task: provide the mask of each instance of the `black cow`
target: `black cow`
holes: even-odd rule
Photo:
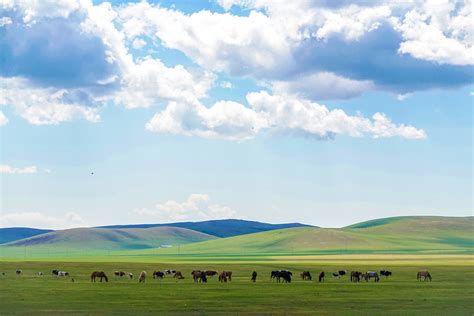
[[[160,271],[154,271],[153,274],[153,278],[156,279],[163,279],[163,278],[165,275],[165,273]]]
[[[392,272],[387,270],[381,270],[380,273],[380,275],[387,277],[386,278],[392,275]]]

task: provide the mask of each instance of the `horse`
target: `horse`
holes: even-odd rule
[[[280,283],[282,278],[285,283],[291,283],[291,278],[292,274],[290,271],[286,270],[281,270],[279,271],[272,271],[271,276],[271,278],[275,278],[278,284],[279,283]]]
[[[58,271],[57,277],[60,278],[65,278],[69,276],[69,273],[65,271]]]
[[[180,279],[184,279],[184,277],[180,271],[176,271],[173,276],[173,278]]]
[[[374,278],[374,282],[379,282],[380,280],[378,273],[373,271],[370,271],[366,272],[363,276],[367,283],[371,278]]]
[[[220,273],[218,278],[219,280],[219,282],[227,282],[227,275],[225,271],[221,272],[223,273]]]
[[[190,274],[194,277],[193,278],[194,282],[198,282],[198,281],[202,283],[207,283],[207,279],[205,271],[195,270]]]
[[[165,275],[165,273],[160,271],[154,271],[153,274],[153,279],[163,279],[163,278]]]
[[[104,272],[102,271],[95,271],[91,273],[91,282],[96,282],[96,278],[100,278],[100,281],[101,283],[104,278],[106,283],[107,281],[108,283],[108,278]]]
[[[423,281],[427,281],[425,280],[429,279],[429,281],[432,281],[432,278],[429,272],[427,271],[419,271],[417,274],[417,280],[421,281],[423,277]]]
[[[252,282],[256,282],[257,274],[257,272],[255,271],[253,271],[251,276],[251,280]]]
[[[43,275],[43,272],[37,272],[37,276],[39,277],[43,277],[44,273]]]
[[[303,280],[312,280],[312,277],[309,271],[303,271],[300,275]]]
[[[356,271],[352,271],[350,277],[350,281],[353,282],[360,282],[360,280],[362,276],[362,272]]]
[[[139,283],[144,282],[145,282],[146,276],[146,271],[142,271],[139,275]]]
[[[22,270],[21,269],[17,269],[15,272],[17,276],[20,276],[22,274]]]
[[[115,277],[120,277],[120,278],[126,275],[126,273],[122,271],[115,271],[114,274]]]
[[[218,272],[213,270],[208,270],[204,271],[206,275],[206,276],[210,276],[210,277],[214,276],[218,274]]]
[[[220,274],[230,281],[232,281],[232,272],[230,271],[224,271]]]
[[[387,277],[386,278],[392,275],[392,272],[387,270],[381,270],[380,273],[380,275]]]
[[[324,271],[320,273],[318,278],[319,280],[319,282],[324,282],[325,276],[325,275]]]

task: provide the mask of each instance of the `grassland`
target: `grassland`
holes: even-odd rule
[[[112,257],[94,258],[83,258],[81,262],[33,261],[0,261],[0,271],[6,271],[7,275],[0,278],[0,314],[49,314],[53,312],[80,314],[154,314],[158,313],[231,314],[359,314],[367,315],[392,314],[472,315],[474,311],[472,297],[474,297],[472,256],[426,255],[340,255],[336,256],[299,256],[256,258],[249,257],[236,260],[217,261],[210,259],[187,262],[175,257],[145,257],[133,258],[133,262],[122,262],[121,257],[115,257],[113,262],[106,262]],[[277,284],[269,280],[270,270],[283,268],[298,272],[309,269],[315,277],[320,271],[330,272],[340,270],[372,270],[388,269],[394,272],[393,278],[385,279],[378,283],[351,284],[347,278],[327,277],[326,282],[301,281],[297,276],[291,284]],[[178,282],[170,277],[158,282],[149,278],[145,284],[140,284],[135,280],[117,280],[111,277],[109,283],[91,283],[88,276],[92,270],[105,270],[110,276],[114,270],[130,271],[136,275],[141,271],[163,270],[168,268],[176,269],[183,272],[187,279]],[[189,277],[190,271],[196,269],[232,270],[234,274],[232,282],[221,284],[214,278],[207,284],[194,284]],[[50,276],[50,270],[59,268],[70,272],[75,281],[59,280]],[[416,282],[416,272],[421,269],[429,269],[433,276],[433,282]],[[260,274],[255,284],[250,282],[249,277],[254,270]],[[25,274],[19,277],[13,274],[16,268],[22,268]],[[37,271],[47,272],[45,277],[35,277]]]
[[[101,248],[70,247],[71,242],[57,243],[53,246],[35,245],[12,247],[0,247],[0,272],[7,271],[7,276],[0,276],[0,314],[49,314],[53,312],[66,314],[176,314],[189,313],[201,315],[214,314],[298,314],[419,315],[474,315],[474,281],[473,218],[425,218],[396,218],[370,222],[341,229],[292,228],[193,243],[165,249],[134,249],[130,247],[107,249],[102,242]],[[315,278],[320,271],[356,270],[363,271],[383,269],[393,270],[393,276],[378,283],[350,284],[348,277],[340,278],[328,277],[325,283],[301,281],[296,275],[304,270],[311,271]],[[111,276],[114,270],[130,271],[136,275],[143,270],[150,272],[169,268],[182,271],[187,278],[179,282],[171,278],[155,282],[150,277],[144,285],[134,280],[118,280],[111,277],[109,283],[90,283],[89,276],[92,271],[102,270]],[[234,274],[232,283],[221,284],[214,278],[207,284],[193,284],[189,272],[195,269],[231,270]],[[291,284],[277,284],[269,280],[269,272],[276,269],[291,269],[296,276]],[[51,269],[61,269],[70,272],[75,281],[54,279],[50,274]],[[433,282],[417,282],[416,271],[427,269],[433,274]],[[250,282],[250,273],[255,270],[260,274],[256,284]],[[25,274],[18,278],[13,272],[19,267]],[[47,273],[43,278],[34,276],[38,270]]]

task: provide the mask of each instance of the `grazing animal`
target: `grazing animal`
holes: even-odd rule
[[[146,271],[142,271],[139,275],[139,283],[144,282],[145,282],[146,276],[147,275]]]
[[[130,280],[133,279],[133,273],[129,273],[131,272],[127,273],[127,275]]]
[[[392,272],[387,270],[381,270],[380,273],[380,275],[387,277],[386,278],[392,275]]]
[[[153,274],[153,279],[163,279],[163,278],[165,275],[165,273],[160,271],[154,271]]]
[[[275,278],[278,284],[279,283],[280,283],[282,278],[285,283],[291,283],[291,278],[292,274],[290,271],[286,270],[281,270],[279,271],[272,271],[271,273],[271,277],[272,279]]]
[[[191,273],[192,275],[195,283],[196,282],[207,283],[207,279],[205,271],[195,270]]]
[[[257,272],[255,271],[253,271],[251,276],[251,280],[252,282],[256,282],[257,274]]]
[[[423,277],[423,281],[427,281],[425,280],[429,279],[429,281],[432,281],[432,278],[429,272],[427,271],[419,271],[417,274],[417,280],[420,281],[421,281]]]
[[[223,278],[224,282],[227,282],[227,280],[232,281],[232,271],[222,271],[222,272],[219,276],[219,282],[221,277]]]
[[[174,274],[173,278],[180,279],[184,279],[184,277],[180,271],[176,271]]]
[[[339,279],[340,275],[337,273],[332,273],[333,277],[338,277]]]
[[[339,270],[338,272],[339,276],[343,276],[346,275],[346,271],[342,270]]]
[[[362,272],[356,271],[352,271],[350,277],[350,281],[353,282],[360,282],[362,275],[363,275]]]
[[[54,275],[57,276],[59,271],[60,270],[55,270],[57,269],[53,270],[52,269],[52,273],[53,277]]]
[[[373,271],[367,271],[363,276],[367,283],[371,278],[374,278],[374,282],[379,282],[380,280],[378,273]]]
[[[69,276],[69,273],[65,271],[58,271],[57,277],[60,278],[65,278]]]
[[[168,269],[163,271],[166,275],[175,274],[176,272],[176,270],[172,270]]]
[[[91,275],[91,282],[96,282],[96,278],[100,278],[100,281],[101,283],[104,278],[106,283],[107,281],[108,283],[108,278],[104,272],[102,271],[93,271]]]
[[[42,277],[44,275],[43,272],[37,272],[37,276],[40,277]]]
[[[218,274],[218,272],[213,270],[208,270],[204,271],[206,275],[206,276],[210,276],[210,277],[214,276]]]
[[[310,272],[308,271],[303,271],[300,275],[303,280],[312,280],[312,277]]]
[[[324,271],[320,273],[318,278],[319,282],[324,282],[325,276],[325,275]]]
[[[122,277],[126,275],[126,273],[122,271],[115,271],[114,274],[115,277]]]
[[[17,276],[20,276],[22,274],[22,270],[21,269],[17,269],[15,272]]]
[[[218,278],[219,280],[219,282],[227,282],[227,275],[225,271],[221,273],[220,273]]]

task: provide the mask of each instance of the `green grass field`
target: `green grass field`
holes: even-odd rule
[[[196,242],[168,248],[135,249],[130,246],[138,241],[113,231],[104,235],[102,230],[91,229],[92,234],[84,237],[75,235],[71,231],[55,233],[58,238],[54,243],[30,243],[31,239],[23,246],[0,246],[0,272],[7,272],[7,276],[0,276],[0,314],[49,314],[53,312],[66,314],[175,314],[190,313],[199,315],[214,314],[346,314],[375,315],[379,314],[474,315],[474,271],[473,218],[403,217],[371,221],[341,229],[301,228],[283,229],[233,237],[201,241],[202,234],[169,230],[159,234],[152,230],[133,232],[152,244],[175,237],[186,243],[196,237]],[[377,271],[391,269],[393,276],[378,283],[349,283],[349,277],[333,278],[330,273],[340,270]],[[207,284],[193,284],[189,273],[194,269],[233,270],[233,282],[220,284],[216,277]],[[179,282],[169,277],[161,282],[150,278],[153,270],[177,269],[183,272],[186,279]],[[270,270],[287,269],[295,272],[292,284],[277,284],[269,280]],[[117,280],[112,277],[115,270],[131,272],[136,276],[145,269],[150,277],[144,285],[135,280]],[[303,270],[311,271],[315,279],[321,270],[328,273],[325,283],[302,281],[298,275]],[[90,283],[90,272],[101,269],[110,276],[110,283]],[[51,269],[60,269],[70,272],[75,281],[57,279],[51,276]],[[416,271],[428,269],[433,276],[433,282],[417,282]],[[254,270],[260,273],[256,284],[250,282],[250,275]],[[25,274],[17,278],[13,272],[20,267]],[[35,277],[37,271],[46,272],[44,277]],[[112,246],[108,243],[119,238]]]
[[[316,314],[361,314],[365,315],[388,314],[407,314],[470,315],[474,314],[474,278],[473,257],[468,255],[336,255],[332,256],[280,256],[207,258],[190,256],[185,257],[163,256],[120,257],[112,256],[95,257],[69,258],[65,261],[24,261],[18,258],[14,261],[0,261],[0,271],[6,271],[8,275],[0,277],[0,314],[18,313],[23,314],[77,313],[86,314],[143,314],[163,312],[174,314],[189,312],[196,314]],[[326,282],[302,281],[296,274],[304,270],[310,270],[315,278],[320,271],[333,272],[341,269],[362,271],[388,269],[395,273],[390,279],[382,279],[380,283],[364,282],[357,284],[350,283],[348,277],[338,279],[327,275]],[[210,279],[208,284],[194,284],[189,276],[192,269],[232,270],[234,275],[232,282],[220,284],[216,278]],[[275,269],[291,269],[296,275],[292,284],[277,284],[269,280],[269,272]],[[154,270],[163,270],[169,268],[181,270],[187,279],[177,282],[168,276],[161,282],[149,278]],[[146,284],[139,284],[137,280],[115,280],[111,273],[116,270],[130,271],[136,275],[144,269],[149,273]],[[110,277],[109,283],[90,283],[89,276],[93,270],[104,270]],[[50,275],[52,269],[62,269],[70,272],[75,281],[56,279]],[[427,268],[433,275],[433,282],[416,282],[416,271]],[[253,269],[260,273],[256,283],[251,283],[249,279]],[[23,275],[18,277],[13,274],[16,268],[23,268]],[[34,276],[37,271],[46,272],[44,277]]]

